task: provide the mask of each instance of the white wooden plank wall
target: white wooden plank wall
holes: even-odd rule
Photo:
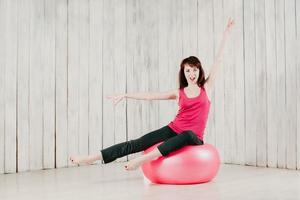
[[[58,0],[60,1],[55,1],[56,5],[55,14],[55,74],[55,161],[56,167],[62,167],[67,166],[68,160],[68,122],[68,25],[68,7],[67,0]],[[95,87],[90,86],[90,89]],[[97,50],[95,47],[95,51]],[[92,104],[89,105],[92,106]]]
[[[277,87],[276,73],[274,73],[276,68],[276,27],[275,22],[276,24],[275,15],[275,1],[271,0],[267,0],[265,3],[265,31],[267,36],[265,41],[266,49],[266,71],[268,72],[273,71],[273,73],[267,73],[267,100],[266,98],[267,104],[267,139],[266,137],[268,148],[267,155],[268,161],[268,166],[275,167],[277,166],[277,160],[278,156],[276,152],[277,152],[278,134],[280,129],[273,124],[278,124],[280,118],[278,116],[278,110],[273,108],[277,107],[277,91],[278,85]]]
[[[277,144],[277,150],[278,154],[277,163],[278,167],[286,168],[286,147],[287,145],[286,140],[287,134],[282,134],[287,128],[288,123],[285,110],[285,97],[286,99],[285,90],[286,89],[285,82],[285,67],[286,69],[285,60],[285,33],[284,28],[285,24],[284,17],[285,19],[284,12],[284,0],[275,0],[275,10],[276,16],[275,14],[276,24],[275,23],[276,31],[276,80],[277,78],[276,85],[276,90],[278,106],[277,108],[278,112],[277,118],[278,126],[278,130],[277,135],[278,139]]]
[[[5,110],[4,112],[5,106],[5,101],[4,96],[5,88],[5,63],[6,51],[6,47],[7,46],[4,45],[0,46],[0,173],[4,173],[5,153],[5,126],[4,127],[5,120]],[[6,24],[5,22],[6,2],[1,2],[0,7],[1,11],[0,14],[0,22],[2,26]],[[5,44],[5,37],[6,33],[4,28],[0,29],[0,40],[2,44]]]
[[[222,162],[227,163],[295,169],[300,169],[300,54],[300,3],[296,0],[225,0],[164,0],[160,1],[134,0],[44,0],[0,0],[0,84],[0,173],[11,173],[22,171],[71,166],[68,155],[94,153],[113,144],[137,138],[149,132],[165,126],[175,117],[178,106],[176,101],[141,101],[130,99],[124,100],[115,107],[106,99],[106,95],[150,91],[165,91],[177,88],[180,61],[187,56],[194,55],[200,58],[207,77],[220,43],[223,30],[230,16],[235,19],[236,25],[226,47],[224,60],[211,99],[212,103],[205,136],[206,142],[215,145],[220,153]],[[122,161],[134,158],[137,153],[117,160]]]

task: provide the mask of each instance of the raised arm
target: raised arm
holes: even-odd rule
[[[120,101],[125,98],[129,98],[139,100],[166,100],[177,99],[178,95],[178,90],[169,90],[171,91],[161,92],[149,92],[131,93],[116,95],[108,96],[106,97],[113,100],[115,105]]]
[[[230,18],[229,18],[227,26],[224,32],[223,31],[223,35],[220,46],[219,48],[213,64],[211,68],[209,73],[207,83],[206,81],[206,86],[211,92],[214,86],[217,73],[220,71],[220,65],[223,59],[224,48],[227,40],[232,28],[234,25],[234,20]]]

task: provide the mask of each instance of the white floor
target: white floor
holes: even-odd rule
[[[197,200],[203,199],[208,200],[231,199],[242,199],[281,200],[285,199],[294,200],[300,200],[300,171],[268,168],[259,168],[246,166],[232,165],[221,165],[220,171],[215,179],[209,183],[193,185],[164,185],[150,184],[143,176],[141,170],[128,172],[123,169],[124,163],[112,163],[105,165],[94,165],[68,168],[30,172],[26,172],[15,174],[8,174],[0,175],[0,200],[13,199],[31,200],[40,199],[46,200],[51,199],[77,200],[75,199],[124,200],[186,200],[190,199]]]

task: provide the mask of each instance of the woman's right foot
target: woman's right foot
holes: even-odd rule
[[[84,164],[87,165],[92,164],[92,161],[90,157],[88,156],[83,156],[74,155],[70,156],[70,161],[74,164],[80,165]]]

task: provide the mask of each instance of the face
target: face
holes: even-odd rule
[[[184,71],[185,77],[188,83],[188,85],[193,84],[197,84],[197,82],[199,75],[199,69],[196,67],[192,67],[187,64],[186,64],[184,68]]]

